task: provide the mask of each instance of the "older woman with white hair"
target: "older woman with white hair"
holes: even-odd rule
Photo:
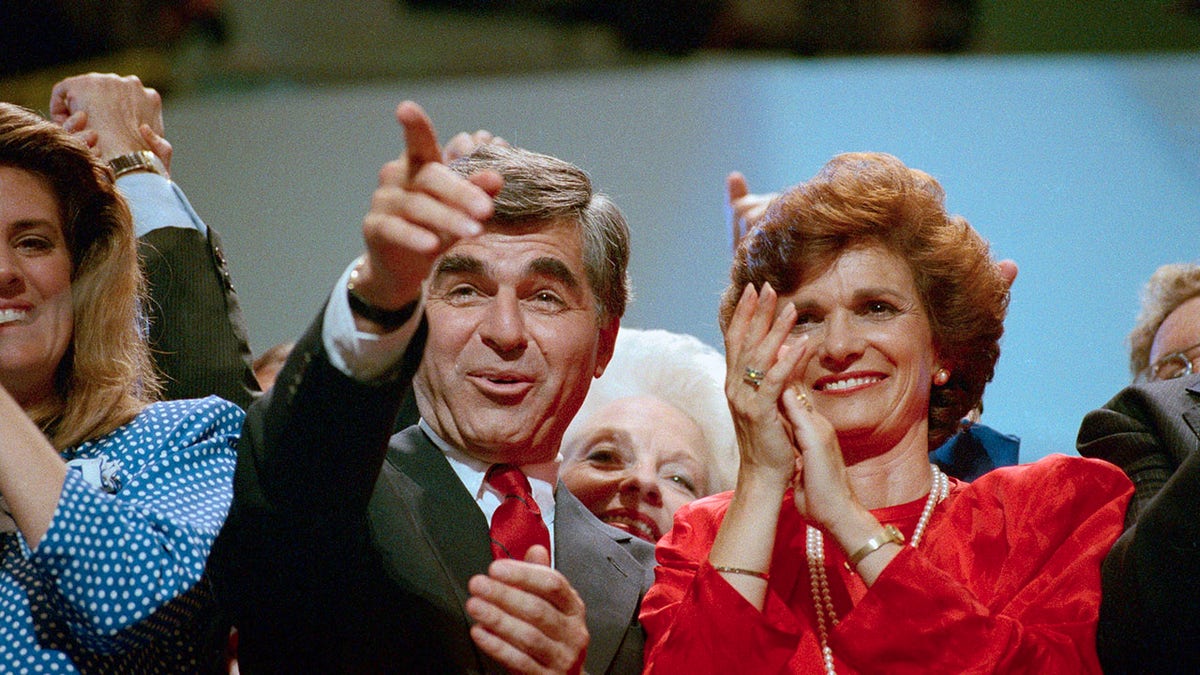
[[[723,354],[693,336],[665,331],[622,328],[617,339],[613,357],[603,376],[593,384],[584,403],[564,437],[564,461],[559,475],[563,482],[600,520],[654,543],[669,529],[676,509],[697,498],[733,488],[738,458],[732,421],[724,394],[725,362]]]

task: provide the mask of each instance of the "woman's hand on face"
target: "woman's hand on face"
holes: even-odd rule
[[[784,392],[780,401],[793,433],[799,454],[795,461],[795,474],[793,481],[795,504],[800,514],[830,529],[833,519],[851,512],[856,509],[861,509],[851,487],[835,430],[830,422],[811,406],[811,393],[803,382],[798,382]],[[807,363],[807,357],[800,365]]]
[[[777,313],[777,293],[766,283],[760,294],[749,284],[744,290],[725,334],[727,366],[726,393],[735,426],[741,458],[740,473],[766,477],[785,487],[793,472],[796,452],[778,404],[798,360],[808,350],[797,348],[784,348],[784,343],[796,320],[796,310],[790,303]]]

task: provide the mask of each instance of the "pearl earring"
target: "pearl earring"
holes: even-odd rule
[[[943,368],[937,371],[934,376],[934,384],[939,386],[944,385],[947,383],[950,377],[950,372]]]

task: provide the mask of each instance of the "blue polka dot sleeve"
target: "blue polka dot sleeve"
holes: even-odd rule
[[[236,443],[244,415],[239,407],[213,396],[204,399],[163,402],[148,406],[136,419],[106,436],[71,449],[63,455],[83,468],[69,471],[50,528],[35,550],[30,550],[18,533],[2,535],[4,562],[0,574],[0,646],[0,672],[20,663],[23,668],[56,661],[66,652],[110,652],[133,649],[161,639],[188,640],[178,630],[189,621],[174,608],[171,620],[156,627],[154,611],[194,590],[200,580],[212,544],[231,502]],[[23,659],[11,648],[25,644]],[[71,667],[46,672],[74,672]]]

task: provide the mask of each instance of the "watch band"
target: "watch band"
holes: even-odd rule
[[[905,540],[903,534],[894,526],[889,524],[884,526],[883,532],[879,535],[870,539],[861,547],[849,556],[848,560],[851,565],[857,566],[859,562],[872,553],[888,543],[894,543],[903,545]]]
[[[404,324],[414,315],[419,303],[419,298],[395,310],[386,310],[372,305],[359,295],[356,288],[359,271],[362,264],[361,259],[351,271],[346,288],[349,307],[353,313],[379,326],[389,332],[395,330]]]
[[[143,150],[121,155],[112,159],[108,163],[114,174],[114,178],[119,177],[127,173],[138,171],[145,171],[165,176],[167,172],[165,167],[161,161],[153,152]]]
[[[413,316],[419,302],[415,300],[395,310],[386,310],[370,305],[352,288],[347,288],[347,295],[350,307],[353,313],[378,325],[386,331],[393,331],[400,327]]]

